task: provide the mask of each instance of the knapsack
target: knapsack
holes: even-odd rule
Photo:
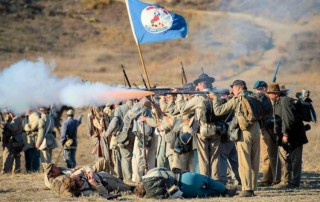
[[[142,182],[146,191],[146,197],[151,198],[155,198],[160,199],[169,197],[169,195],[167,191],[171,186],[175,184],[176,180],[175,180],[173,172],[172,172],[166,168],[162,167],[158,167],[160,168],[154,168],[148,171],[146,175],[142,177]]]
[[[317,120],[316,113],[311,102],[312,102],[311,99],[303,101],[304,100],[298,99],[293,99],[293,103],[296,109],[297,114],[300,118],[302,121],[309,122],[316,122]]]
[[[249,124],[250,123],[263,119],[264,115],[264,113],[262,108],[262,104],[258,98],[253,94],[245,94],[240,97],[240,101],[241,111],[243,116]]]

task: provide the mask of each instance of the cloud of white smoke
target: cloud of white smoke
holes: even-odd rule
[[[58,106],[66,105],[74,107],[97,106],[107,103],[115,103],[125,99],[129,99],[137,96],[141,91],[128,89],[118,86],[109,86],[102,83],[83,83],[81,79],[77,77],[71,77],[59,78],[51,73],[54,67],[54,63],[47,64],[41,57],[36,62],[24,60],[20,61],[5,69],[0,74],[0,108],[7,108],[18,114],[24,113],[28,108],[36,108],[40,106],[46,106],[50,107],[51,105]]]

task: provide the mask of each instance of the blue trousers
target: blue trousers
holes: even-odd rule
[[[64,149],[64,158],[68,168],[72,168],[76,167],[76,149]]]
[[[25,163],[26,171],[29,172],[39,172],[40,170],[40,151],[35,148],[31,148],[25,151]]]
[[[225,191],[226,190],[225,185],[207,176],[196,173],[188,172],[184,173],[182,173],[180,177],[180,188],[183,193],[183,197],[188,198],[204,197],[213,196],[217,196],[222,195]]]

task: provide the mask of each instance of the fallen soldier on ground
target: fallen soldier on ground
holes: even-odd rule
[[[85,166],[78,168],[74,169],[70,169],[62,167],[58,167],[52,163],[50,163],[44,166],[45,170],[45,185],[56,193],[63,197],[74,197],[95,195],[97,194],[105,198],[110,199],[119,197],[121,192],[131,191],[132,187],[128,186],[121,180],[117,178],[106,172],[95,172],[93,166]]]
[[[236,193],[237,190],[236,187],[229,189],[221,183],[207,176],[196,173],[190,172],[184,172],[180,174],[176,174],[166,168],[154,168],[149,171],[146,175],[142,177],[142,182],[138,184],[134,191],[136,195],[140,197],[153,198],[198,198],[220,196],[224,196],[233,197]]]

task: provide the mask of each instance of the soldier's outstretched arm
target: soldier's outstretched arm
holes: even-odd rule
[[[229,113],[233,110],[235,110],[238,102],[238,98],[236,97],[231,98],[227,103],[220,105],[219,104],[218,99],[217,101],[217,96],[213,101],[213,107],[215,115],[218,116],[225,115]]]

